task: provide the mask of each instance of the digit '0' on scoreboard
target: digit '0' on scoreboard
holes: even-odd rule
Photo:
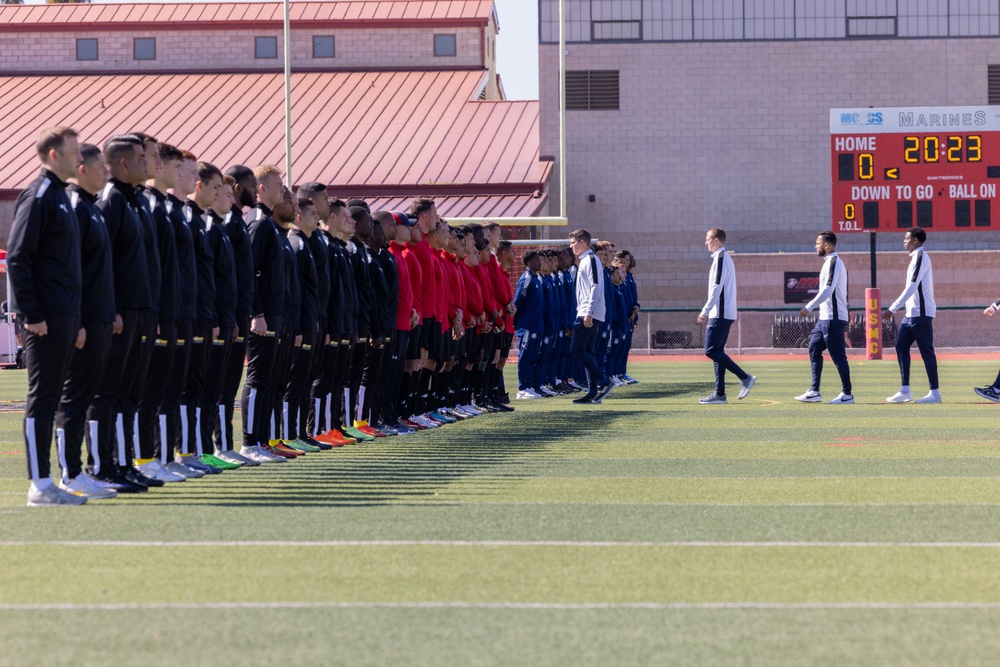
[[[832,198],[832,230],[837,233],[902,230],[915,226],[940,231],[970,231],[1000,228],[1000,210],[994,211],[1000,175],[1000,107],[916,107],[903,108],[832,109],[830,113]]]

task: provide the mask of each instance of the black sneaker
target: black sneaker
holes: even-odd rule
[[[596,402],[600,402],[610,394],[616,386],[610,381],[608,384],[598,387],[596,398]]]
[[[93,475],[94,479],[103,487],[112,489],[120,493],[139,493],[147,491],[148,487],[132,483],[124,476],[115,471],[110,473],[104,472]]]
[[[131,467],[129,467],[123,473],[126,480],[137,485],[147,487],[157,487],[164,486],[164,482],[160,480],[154,479],[143,474]]]
[[[989,387],[973,388],[976,394],[985,399],[995,403],[1000,402],[1000,391],[998,391],[996,387],[990,386]]]
[[[318,448],[324,451],[333,449],[332,445],[325,443],[320,442],[316,440],[311,437],[305,437],[301,439],[308,444]]]
[[[574,398],[572,402],[575,404],[589,404],[599,402],[599,399],[597,399],[597,394],[591,394],[589,393],[585,395],[575,399]]]

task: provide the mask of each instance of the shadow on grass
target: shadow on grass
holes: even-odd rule
[[[561,411],[520,413],[483,418],[405,437],[399,436],[309,455],[303,460],[226,473],[210,480],[196,480],[128,498],[130,505],[180,505],[285,507],[382,505],[429,501],[446,503],[472,497],[488,501],[515,480],[533,476],[527,465],[545,456],[545,452],[571,446],[577,451],[588,448],[596,434],[607,433],[617,420],[632,420],[640,411],[603,411],[565,410]],[[456,491],[462,498],[449,499],[449,485],[469,480],[473,482]]]
[[[609,404],[616,399],[629,400],[655,399],[689,397],[702,397],[714,390],[714,381],[710,378],[703,382],[669,383],[650,383],[646,382],[618,389],[614,392],[608,400]]]

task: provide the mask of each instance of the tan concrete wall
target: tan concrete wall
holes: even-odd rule
[[[926,249],[933,268],[935,300],[940,305],[986,306],[1000,297],[1000,250],[935,252],[929,244]],[[823,261],[813,253],[781,253],[741,254],[731,253],[737,271],[739,307],[784,307],[783,280],[785,271],[820,271]],[[885,307],[892,303],[905,287],[905,272],[910,260],[909,255],[901,250],[894,252],[878,252],[877,257],[877,278]],[[852,310],[863,309],[865,288],[870,287],[870,254],[865,252],[839,252],[840,256],[848,270],[849,305]],[[709,263],[707,257],[703,264],[703,292],[707,292],[707,274]]]
[[[158,70],[214,70],[283,67],[283,46],[281,30],[244,30],[240,31],[170,31],[30,33],[0,34],[0,71],[9,74],[60,71],[92,71],[99,70],[148,72]],[[479,28],[372,28],[363,29],[295,30],[292,34],[293,63],[298,66],[320,68],[385,68],[482,67],[482,34]],[[436,33],[456,35],[457,56],[453,57],[434,57],[432,36]],[[314,35],[335,35],[335,58],[312,58],[312,39]],[[137,37],[156,37],[156,60],[134,60],[132,40]],[[254,49],[256,36],[277,36],[278,58],[257,60]],[[76,61],[76,38],[98,38],[98,61]]]
[[[810,251],[818,231],[830,228],[829,108],[864,106],[985,105],[987,101],[987,63],[1000,63],[1000,39],[885,40],[610,44],[569,44],[566,65],[569,70],[619,69],[621,105],[620,111],[569,111],[567,120],[568,212],[571,228],[582,227],[635,252],[639,265],[637,276],[642,303],[652,306],[696,306],[704,298],[705,230],[721,225],[739,252]],[[558,156],[557,46],[540,46],[541,154]],[[937,249],[1000,248],[1000,232],[936,235],[930,230]],[[864,250],[870,241],[865,233],[841,238],[841,249]],[[879,234],[879,249],[892,253],[898,249],[900,235]],[[559,202],[558,171],[553,172],[551,201]]]

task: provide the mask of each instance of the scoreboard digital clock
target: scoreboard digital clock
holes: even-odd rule
[[[1000,179],[1000,107],[919,107],[900,108],[833,109],[830,113],[832,193],[832,228],[835,233],[850,232],[904,230],[914,226],[941,231],[983,231],[1000,227],[1000,208],[995,221],[993,216]]]

